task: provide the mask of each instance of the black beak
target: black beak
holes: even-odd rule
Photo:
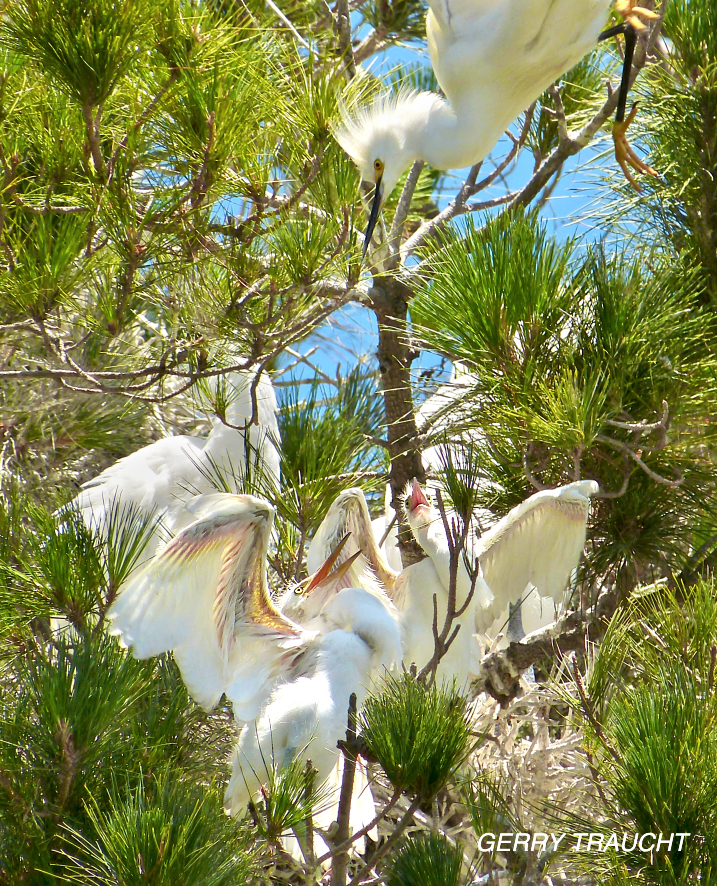
[[[367,229],[366,230],[362,254],[362,258],[365,258],[378,218],[381,206],[382,198],[382,176],[379,176],[376,182]]]

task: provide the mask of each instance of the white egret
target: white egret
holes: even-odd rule
[[[600,491],[596,481],[584,480],[536,493],[514,508],[488,531],[472,542],[467,551],[469,562],[478,562],[480,568],[473,599],[467,610],[456,622],[462,627],[441,664],[438,674],[454,675],[461,681],[466,679],[475,661],[475,650],[468,639],[473,630],[484,634],[508,604],[517,602],[531,584],[544,597],[561,600],[584,547],[591,496]],[[418,483],[414,481],[406,500],[408,519],[414,536],[430,559],[433,570],[423,562],[406,568],[397,581],[394,601],[401,612],[404,639],[410,636],[410,646],[404,649],[404,662],[411,658],[421,668],[433,655],[433,594],[437,599],[440,631],[447,608],[449,581],[449,550],[444,526],[440,515],[427,499]],[[470,577],[463,561],[458,568],[456,594],[458,608],[465,601],[470,590]],[[413,617],[420,609],[422,616]]]
[[[471,411],[474,407],[472,402],[469,406],[464,399],[476,385],[477,376],[467,370],[459,363],[454,363],[449,381],[424,400],[416,414],[416,423],[419,436],[433,436],[440,442],[422,449],[421,458],[426,475],[431,479],[431,488],[438,487],[443,491],[439,477],[445,466],[446,447],[453,452],[455,461],[456,453],[454,445],[449,441],[445,444],[440,441],[441,435],[453,429],[453,440],[458,430],[462,442],[468,442],[477,448],[485,444],[485,435],[471,423]],[[379,540],[383,538],[386,526],[392,526],[381,548],[384,557],[393,568],[400,572],[402,568],[396,524],[396,515],[391,503],[392,499],[391,487],[387,483],[385,499],[384,516],[373,521],[374,533]],[[482,509],[474,513],[474,522],[481,531],[494,523],[496,519],[488,510]],[[489,488],[495,485],[486,479],[481,479],[482,488]]]
[[[429,0],[426,28],[429,52],[436,78],[446,98],[430,92],[401,91],[396,95],[385,95],[354,114],[345,111],[335,137],[358,167],[362,180],[375,187],[363,252],[368,248],[383,200],[392,190],[405,170],[416,160],[424,160],[438,170],[471,167],[489,154],[508,125],[553,83],[597,45],[612,0]],[[631,28],[656,14],[635,5],[635,0],[617,0],[617,11],[628,18]],[[653,171],[625,149],[628,120],[614,134],[615,142],[631,164],[643,171]],[[627,82],[625,77],[621,91],[626,94]]]
[[[591,497],[599,492],[599,484],[593,480],[583,480],[535,493],[518,505],[475,541],[471,556],[478,559],[482,574],[494,595],[491,615],[494,620],[508,604],[516,604],[529,586],[534,587],[542,598],[550,598],[556,603],[562,603],[567,586],[580,560],[585,544]]]
[[[397,575],[388,564],[380,552],[374,536],[366,499],[361,489],[354,487],[341,492],[332,504],[312,540],[307,555],[307,566],[309,573],[315,572],[333,551],[341,545],[336,561],[337,567],[349,559],[354,558],[340,585],[325,586],[315,590],[309,595],[304,593],[301,586],[288,590],[278,606],[283,613],[304,626],[309,625],[317,617],[328,600],[328,593],[339,591],[341,587],[361,587],[378,598],[390,610],[394,610],[390,598]]]
[[[143,514],[159,518],[159,527],[144,554],[150,557],[162,542],[162,530],[169,537],[195,518],[184,507],[193,496],[214,491],[213,478],[223,481],[232,489],[247,470],[247,454],[252,468],[260,467],[267,482],[277,486],[280,472],[278,452],[275,445],[279,439],[274,391],[268,374],[263,373],[256,390],[258,424],[250,425],[247,433],[241,430],[252,417],[251,386],[255,376],[252,371],[229,373],[228,386],[233,389],[226,411],[227,424],[216,418],[207,438],[184,435],[169,436],[156,441],[119,460],[83,486],[74,501],[88,526],[105,532],[110,506],[133,504]]]
[[[431,506],[418,482],[414,481],[406,492],[406,509],[409,525],[416,540],[428,556],[425,560],[405,567],[395,583],[394,602],[399,612],[403,645],[404,666],[415,664],[420,671],[433,657],[435,646],[433,631],[434,615],[434,596],[436,600],[437,630],[441,632],[446,616],[449,598],[449,549],[440,514]],[[474,636],[476,629],[483,630],[490,624],[489,613],[493,603],[493,594],[481,576],[478,576],[472,599],[463,613],[454,620],[453,627],[460,626],[458,633],[437,668],[436,675],[439,679],[456,677],[459,686],[466,685],[470,675],[475,673],[480,656],[478,641]],[[471,580],[463,562],[458,568],[456,594],[456,609],[463,608],[471,589]]]
[[[129,579],[109,612],[113,630],[139,659],[171,650],[193,699],[210,710],[224,693],[232,703],[236,718],[246,722],[233,757],[234,768],[225,798],[227,810],[237,814],[265,780],[267,765],[284,766],[299,753],[314,763],[319,783],[329,776],[338,757],[337,741],[344,736],[350,695],[355,692],[360,704],[375,673],[400,661],[400,635],[394,620],[381,601],[362,589],[346,588],[331,597],[321,613],[322,631],[309,631],[285,617],[272,603],[268,593],[266,556],[275,511],[267,502],[249,495],[216,494],[197,497],[190,505],[197,518]],[[318,573],[307,590],[329,578]]]

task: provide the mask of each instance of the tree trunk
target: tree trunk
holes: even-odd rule
[[[415,478],[423,483],[425,476],[420,455],[416,446],[417,430],[413,405],[410,375],[411,364],[417,355],[410,342],[407,323],[407,305],[412,294],[406,285],[393,277],[377,277],[369,294],[378,323],[378,344],[377,353],[384,401],[391,466],[389,478],[392,492],[392,505],[398,516],[398,542],[404,567],[419,561],[426,556],[413,537],[405,518],[405,508],[402,495],[408,482]]]

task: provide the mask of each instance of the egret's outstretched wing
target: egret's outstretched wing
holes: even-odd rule
[[[541,596],[548,596],[557,601],[561,599],[573,571],[578,564],[585,542],[587,520],[591,496],[600,490],[595,481],[587,480],[536,493],[511,511],[478,540],[473,553],[479,559],[483,576],[495,597],[493,617],[497,616],[509,602],[517,602],[530,582],[534,585]]]
[[[266,580],[266,553],[274,512],[269,504],[252,496],[217,494],[198,497],[190,506],[198,519],[180,532],[154,559],[128,581],[110,611],[114,631],[139,659],[172,649],[188,689],[198,703],[210,710],[224,693],[235,703],[235,715],[245,719],[268,694],[289,663],[306,643],[308,635],[276,610],[269,597]]]

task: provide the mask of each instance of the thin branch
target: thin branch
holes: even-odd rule
[[[433,594],[433,617],[432,628],[434,643],[434,651],[431,658],[418,675],[418,679],[428,685],[435,679],[438,666],[455,640],[462,626],[459,622],[454,627],[454,622],[465,613],[474,595],[479,572],[477,561],[470,570],[471,586],[465,600],[459,608],[457,604],[458,571],[465,549],[469,528],[467,521],[461,521],[459,533],[456,519],[449,525],[441,492],[436,490],[437,503],[447,541],[449,553],[449,584],[445,618],[441,631],[438,631],[438,604],[437,595]]]
[[[310,361],[307,355],[303,355],[289,347],[284,350],[295,358],[298,363],[302,363],[312,370],[314,372],[315,376],[321,378],[325,383],[335,385],[336,383],[335,379],[332,379],[317,366]]]
[[[388,33],[387,29],[380,27],[370,32],[365,39],[360,42],[353,50],[354,60],[356,64],[360,64],[367,59],[391,45],[392,41],[386,38]]]
[[[587,695],[578,666],[576,657],[573,653],[572,660],[572,668],[575,681],[581,701],[581,707],[586,717],[605,748],[606,748],[616,763],[620,764],[620,757],[611,745],[605,735],[601,725],[595,716]]]
[[[337,0],[336,13],[334,24],[339,43],[340,56],[343,62],[344,75],[350,80],[354,78],[356,74],[356,63],[354,58],[351,34],[351,21],[348,0]]]
[[[104,177],[105,171],[105,166],[100,144],[99,127],[99,122],[101,114],[101,107],[97,109],[97,114],[93,117],[91,105],[85,103],[82,107],[82,112],[88,140],[88,144],[96,172],[99,176]]]
[[[629,445],[601,434],[597,434],[595,438],[598,441],[610,446],[615,449],[624,453],[636,463],[647,475],[656,482],[671,488],[679,487],[684,481],[684,477],[680,475],[677,480],[670,480],[658,474],[648,467],[636,452],[633,451]]]
[[[481,211],[503,205],[510,202],[515,196],[517,192],[509,192],[507,194],[484,201],[468,204],[464,207],[464,212],[472,212]]]
[[[309,44],[301,35],[293,24],[276,4],[271,0],[265,0],[266,4],[289,29],[297,40],[305,49],[310,50],[311,48]]]
[[[430,238],[436,235],[451,219],[467,212],[477,211],[508,202],[516,196],[512,193],[495,199],[474,204],[468,204],[469,198],[489,186],[504,173],[514,160],[527,139],[532,122],[535,108],[535,102],[527,109],[525,119],[518,139],[507,131],[513,142],[513,146],[506,156],[489,175],[477,182],[477,176],[483,164],[482,160],[472,167],[456,197],[446,208],[434,218],[426,221],[406,242],[401,250],[401,258],[403,262]]]
[[[528,459],[530,451],[532,451],[533,443],[529,443],[523,448],[522,461],[523,471],[526,478],[533,488],[539,491],[544,491],[550,489],[551,487],[540,482],[533,474],[530,468]]]
[[[343,843],[336,845],[329,851],[316,860],[317,865],[321,864],[329,859],[336,853],[349,848],[360,839],[365,836],[375,827],[379,824],[394,807],[402,795],[400,790],[396,790],[389,800],[370,822],[358,830],[352,833],[350,837]]]
[[[182,202],[189,200],[192,208],[197,208],[206,195],[210,185],[210,181],[207,174],[211,152],[213,148],[215,139],[215,112],[211,111],[206,118],[207,134],[207,138],[203,154],[202,163],[194,179],[191,187],[187,195],[183,198]]]
[[[650,433],[659,430],[666,430],[668,425],[669,411],[669,407],[667,401],[663,400],[662,404],[663,412],[661,419],[658,422],[650,423],[646,420],[640,422],[632,423],[608,419],[605,420],[605,424],[615,428],[628,430],[642,434]]]
[[[331,886],[345,886],[347,880],[349,859],[348,848],[339,848],[347,845],[350,834],[350,813],[358,751],[356,738],[357,732],[357,695],[353,693],[349,697],[348,720],[345,742],[339,743],[343,756],[344,766],[339,801],[336,830],[333,838],[334,848],[332,852]]]
[[[159,103],[179,77],[180,72],[178,68],[173,68],[168,78],[151,101],[139,116],[133,125],[131,131],[125,134],[113,153],[107,166],[107,170],[108,178],[112,174],[120,154],[127,146],[131,135],[135,135],[152,114]]]

